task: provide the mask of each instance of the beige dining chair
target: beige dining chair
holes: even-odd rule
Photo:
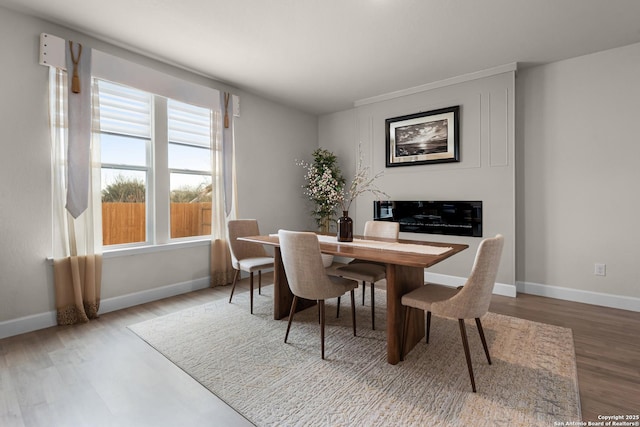
[[[262,245],[238,240],[239,237],[255,236],[260,234],[257,220],[253,219],[228,220],[229,247],[232,259],[232,265],[235,271],[229,302],[231,303],[240,270],[250,273],[250,311],[253,315],[254,292],[254,272],[258,271],[258,292],[261,293],[261,276],[262,270],[274,269],[274,258],[269,256]]]
[[[405,357],[406,337],[412,309],[419,309],[426,312],[426,341],[428,345],[429,338],[431,314],[447,318],[458,319],[459,326],[473,392],[476,392],[476,388],[465,325],[465,319],[475,319],[476,324],[488,363],[491,364],[491,360],[480,318],[486,314],[489,307],[501,256],[504,240],[503,236],[499,234],[492,238],[487,238],[480,243],[471,272],[464,286],[454,288],[431,284],[427,284],[406,294],[401,297],[401,303],[405,308],[405,316],[403,332],[401,356]]]
[[[284,341],[286,344],[299,297],[301,298],[318,301],[321,333],[321,356],[324,360],[325,352],[325,299],[335,298],[350,291],[351,299],[353,334],[356,335],[355,303],[354,289],[358,287],[358,282],[336,276],[328,275],[322,260],[317,234],[310,232],[300,232],[279,230],[279,241],[283,264],[293,298]]]
[[[386,277],[386,265],[382,263],[378,263],[358,260],[354,260],[346,266],[335,269],[335,273],[343,277],[363,282],[362,283],[362,304],[365,305],[366,283],[371,283],[371,307],[372,329],[375,329],[375,283]],[[364,229],[364,237],[372,237],[393,239],[397,239],[399,234],[399,223],[395,222],[381,221],[366,221]],[[340,301],[338,300],[338,308]]]

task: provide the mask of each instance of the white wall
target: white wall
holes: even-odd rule
[[[515,225],[514,102],[514,71],[509,71],[487,77],[462,79],[413,94],[366,104],[350,110],[322,116],[319,121],[319,145],[337,154],[346,177],[353,176],[358,155],[358,146],[361,142],[365,163],[371,167],[371,175],[384,170],[384,174],[378,181],[379,187],[395,200],[483,200],[483,228],[485,237],[501,233],[505,236],[505,246],[497,281],[506,287],[505,292],[515,295]],[[385,168],[385,119],[460,104],[460,162],[452,163]],[[401,238],[470,244],[469,249],[429,269],[427,272],[459,278],[467,277],[481,238],[474,238],[429,234],[401,233]],[[350,211],[357,232],[362,234],[364,223],[373,217],[372,196],[360,197]]]
[[[343,170],[353,173],[358,141],[364,142],[365,154],[374,172],[384,170],[384,118],[458,104],[463,105],[461,142],[462,163],[387,169],[380,186],[395,199],[482,199],[485,203],[485,236],[500,232],[508,236],[498,281],[517,286],[518,291],[593,304],[640,311],[640,271],[635,265],[640,255],[640,231],[635,218],[640,209],[640,169],[637,164],[640,157],[640,43],[629,46],[531,68],[519,69],[515,81],[515,120],[505,119],[506,129],[492,120],[510,112],[511,95],[506,94],[506,104],[495,103],[512,85],[506,81],[503,89],[486,79],[444,87],[412,95],[389,99],[321,117],[319,123],[319,144],[335,152],[343,161]],[[425,239],[470,242],[471,249],[431,269],[441,279],[463,276],[477,244],[472,240],[424,234]],[[494,164],[493,152],[502,146],[501,134],[514,132],[512,125],[515,129],[515,144],[507,142],[506,165]],[[353,214],[357,232],[372,215],[369,199],[363,198]],[[594,263],[606,263],[606,276],[594,276]],[[407,233],[406,238],[421,238]]]
[[[317,146],[317,118],[208,79],[115,47],[62,27],[0,7],[0,55],[3,59],[0,69],[1,92],[0,105],[0,263],[0,337],[24,331],[22,324],[34,328],[48,326],[53,320],[54,301],[52,268],[47,259],[52,254],[50,150],[47,101],[48,69],[38,64],[39,35],[43,32],[75,40],[98,49],[205,86],[231,91],[240,96],[241,116],[236,122],[239,208],[239,216],[259,219],[262,232],[274,232],[281,227],[306,228],[309,223],[308,215],[299,195],[303,177],[293,159],[308,156]],[[203,245],[175,250],[164,250],[146,254],[104,257],[102,296],[104,309],[115,309],[131,301],[139,301],[207,285],[209,272],[209,246]]]
[[[518,255],[517,276],[523,290],[552,296],[567,297],[597,304],[611,305],[640,311],[640,261],[638,214],[640,210],[640,71],[640,43],[520,71],[517,78],[517,133]],[[594,263],[606,263],[606,277],[594,276]]]
[[[313,226],[314,222],[309,213],[302,194],[303,170],[294,163],[296,159],[310,159],[311,154],[317,147],[318,129],[316,117],[287,108],[249,94],[244,94],[241,103],[242,120],[249,122],[251,126],[238,126],[236,136],[236,147],[238,158],[237,166],[239,201],[239,216],[246,218],[258,216],[261,232],[267,233],[276,232],[280,228],[303,230]]]

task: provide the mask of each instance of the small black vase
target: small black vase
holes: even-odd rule
[[[338,226],[337,239],[340,242],[353,242],[353,221],[348,215],[348,211],[343,211],[342,217],[338,218],[337,223]]]

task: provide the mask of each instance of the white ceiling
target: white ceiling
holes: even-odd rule
[[[545,63],[630,44],[640,42],[640,0],[0,0],[1,5],[55,22],[117,45],[130,48],[314,114],[319,114],[352,108],[354,101],[516,62],[520,67]]]

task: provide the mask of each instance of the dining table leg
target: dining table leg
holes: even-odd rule
[[[387,285],[387,362],[394,365],[402,360],[402,339],[404,320],[401,298],[404,294],[424,285],[424,268],[388,264],[386,277]],[[288,317],[293,295],[289,288],[279,247],[274,250],[274,319],[278,320]],[[416,310],[407,328],[406,352],[410,351],[425,335],[424,312]],[[296,312],[314,305],[315,301],[300,299]]]
[[[395,365],[402,359],[402,339],[404,324],[403,309],[401,303],[401,296],[424,285],[424,268],[406,266],[391,264],[387,264],[386,278],[387,296],[387,359],[388,363]],[[408,353],[425,335],[425,327],[424,312],[420,310],[415,310],[407,327],[407,338],[405,348]]]

